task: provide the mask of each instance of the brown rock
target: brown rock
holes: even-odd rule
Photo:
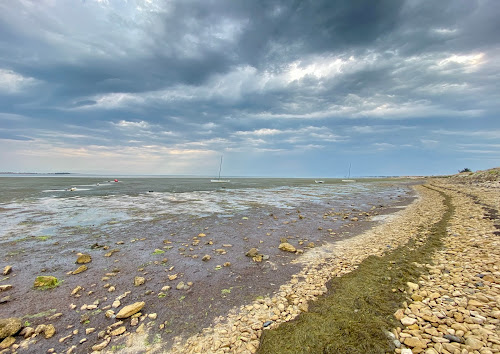
[[[202,257],[202,261],[206,261],[205,262],[210,260],[211,258],[211,256],[207,254]]]
[[[426,344],[416,337],[407,337],[409,338],[405,338],[404,343],[406,346],[414,348],[425,348],[426,346]]]
[[[144,277],[142,277],[136,276],[134,279],[134,284],[135,286],[139,286],[145,283],[145,281],[146,281]]]
[[[287,242],[283,242],[285,243],[281,243],[278,248],[283,251],[295,253],[296,252],[296,248],[294,246]]]
[[[12,285],[8,284],[4,285],[0,285],[0,292],[6,291],[12,288]]]
[[[138,312],[145,306],[145,302],[136,302],[136,303],[126,306],[121,309],[115,317],[119,319],[123,318],[127,318],[133,315]]]
[[[80,254],[77,259],[76,262],[78,264],[83,264],[90,263],[92,260],[91,256],[88,254]]]
[[[1,343],[0,341],[0,350],[2,350],[8,348],[13,344],[15,343],[15,338],[11,336],[8,336],[10,337],[6,337]]]
[[[85,265],[82,265],[79,267],[71,273],[71,274],[75,275],[83,272],[87,270],[89,268]]]
[[[117,336],[122,334],[126,331],[126,327],[124,326],[120,326],[122,327],[119,327],[112,331],[110,333],[111,336]]]
[[[51,324],[50,324],[46,326],[44,330],[44,337],[47,339],[51,338],[56,332],[55,327]]]
[[[251,257],[252,258],[258,255],[258,251],[257,248],[251,248],[246,254],[247,257]]]
[[[5,266],[2,274],[5,276],[6,275],[10,274],[12,270],[12,267],[10,265],[6,265],[8,266]]]
[[[112,338],[107,338],[107,339],[100,343],[93,346],[92,349],[94,351],[100,351],[104,349],[109,343],[111,339]]]
[[[18,331],[19,332],[22,326],[22,322],[20,318],[16,318],[12,318],[0,319],[0,339],[15,335]]]

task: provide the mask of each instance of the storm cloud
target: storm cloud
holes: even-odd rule
[[[62,171],[96,173],[178,174],[210,175],[216,170],[219,157],[224,154],[226,175],[275,176],[341,176],[352,161],[354,175],[451,174],[462,168],[482,169],[499,165],[499,80],[500,66],[499,23],[500,5],[499,1],[339,1],[222,1],[89,0],[83,1],[25,0],[13,2],[0,0],[0,162],[3,170]]]

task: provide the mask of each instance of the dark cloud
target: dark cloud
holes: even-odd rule
[[[473,130],[485,126],[494,131],[500,129],[495,118],[499,108],[497,82],[500,48],[498,41],[500,5],[499,1],[447,0],[432,2],[415,0],[257,1],[105,1],[89,0],[84,2],[34,1],[0,3],[0,99],[3,139],[22,141],[31,137],[37,142],[68,149],[90,145],[97,155],[100,147],[119,145],[132,151],[157,156],[169,151],[214,151],[227,149],[235,153],[308,154],[309,158],[322,149],[339,149],[343,151],[386,151],[399,148],[413,149],[411,153],[431,149],[453,151],[453,134],[443,134],[450,126]],[[386,124],[412,129],[381,129]],[[16,121],[28,116],[29,124]]]

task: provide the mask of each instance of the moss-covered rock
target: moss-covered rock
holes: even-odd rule
[[[53,288],[59,285],[60,282],[56,277],[52,276],[39,276],[35,279],[34,286],[36,288],[45,288],[45,289],[49,288]]]

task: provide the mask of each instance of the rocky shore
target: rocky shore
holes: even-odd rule
[[[390,290],[404,295],[407,299],[391,316],[395,324],[394,328],[380,328],[386,337],[389,353],[468,353],[483,354],[500,352],[499,322],[500,318],[500,181],[488,173],[488,179],[459,177],[428,179],[425,185],[414,186],[420,198],[406,208],[387,217],[386,221],[356,236],[312,248],[293,261],[300,271],[292,275],[289,281],[269,296],[260,296],[247,304],[232,309],[227,316],[221,316],[199,333],[188,337],[176,337],[172,343],[168,343],[168,353],[254,353],[264,350],[261,340],[265,333],[314,310],[312,305],[320,298],[329,295],[328,282],[354,271],[370,256],[382,256],[411,242],[423,245],[431,233],[433,225],[440,222],[445,214],[449,217],[442,248],[432,254],[432,262],[413,262],[421,271],[421,276],[406,283],[406,286]],[[98,333],[99,340],[92,347],[92,351],[114,353],[165,352],[166,345],[159,339],[151,338],[150,331],[165,328],[165,324],[156,322],[157,313],[143,313],[144,302],[127,303],[128,294],[124,293],[105,309],[107,317],[115,319],[113,323]],[[33,328],[12,318],[0,321],[0,353],[28,352],[29,345],[39,337],[49,338],[55,335],[50,323]],[[68,328],[68,337],[77,336],[78,329]],[[78,346],[74,345],[63,352],[78,353]],[[99,303],[87,304],[84,310],[98,308]],[[75,288],[72,295],[76,296],[84,290]],[[92,335],[92,328],[86,328],[85,334]],[[19,343],[19,335],[27,339]],[[309,352],[302,347],[297,352]],[[12,270],[4,269],[4,275]]]
[[[414,283],[408,284],[411,298],[395,315],[402,325],[393,331],[395,341],[400,347],[394,351],[401,354],[417,353],[488,354],[500,352],[500,239],[500,182],[496,181],[473,181],[463,177],[450,180],[436,180],[432,183],[451,197],[455,209],[448,228],[448,237],[444,238],[445,248],[437,252],[433,258],[433,264],[421,264],[429,271]]]

